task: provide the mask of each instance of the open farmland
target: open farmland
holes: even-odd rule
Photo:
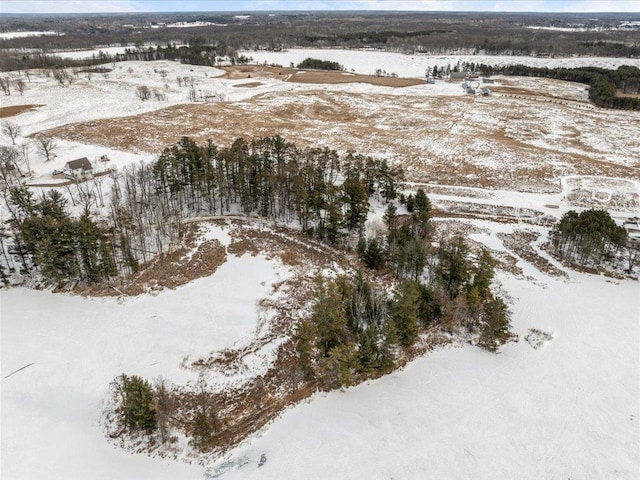
[[[533,191],[559,191],[561,177],[568,175],[592,175],[640,179],[640,146],[634,133],[640,130],[640,113],[596,109],[587,102],[584,86],[547,79],[497,78],[496,92],[488,97],[464,95],[458,83],[438,83],[403,88],[379,87],[362,84],[316,84],[293,87],[289,84],[251,88],[238,84],[234,90],[251,90],[257,93],[246,100],[178,105],[132,116],[69,124],[44,132],[48,135],[77,142],[98,144],[121,150],[159,153],[185,135],[201,141],[211,138],[216,143],[226,144],[238,137],[265,136],[279,134],[302,145],[326,146],[343,151],[354,150],[377,157],[384,157],[405,168],[409,180],[453,185]],[[250,76],[252,83],[260,79],[259,71]]]

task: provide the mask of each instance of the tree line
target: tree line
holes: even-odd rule
[[[485,74],[497,74],[551,78],[581,83],[589,85],[589,98],[596,106],[610,108],[628,110],[640,110],[640,97],[632,97],[620,96],[618,92],[633,95],[640,95],[640,68],[632,66],[620,66],[616,70],[592,67],[570,68],[551,68],[530,67],[522,65],[514,65],[499,67],[488,67],[483,65],[480,70]]]
[[[254,12],[250,18],[240,19],[231,14],[182,13],[174,14],[107,15],[82,18],[64,16],[22,19],[0,18],[2,30],[55,30],[63,35],[1,39],[0,69],[17,69],[25,56],[25,50],[40,49],[44,52],[118,45],[133,45],[166,44],[171,42],[216,47],[220,53],[225,48],[236,50],[246,49],[308,47],[376,48],[405,53],[527,55],[563,56],[580,55],[622,57],[639,57],[640,49],[636,40],[637,28],[620,28],[621,23],[629,20],[628,14],[598,14],[597,18],[582,14],[538,14],[452,13],[406,13],[396,12],[392,15],[359,12],[350,14],[325,12],[311,12],[270,15]],[[211,21],[212,25],[172,29],[169,24],[181,21]],[[568,23],[582,26],[585,31],[568,31],[527,28],[531,26],[566,27]]]
[[[185,219],[205,215],[239,214],[270,219],[287,224],[297,224],[306,234],[340,246],[361,232],[369,210],[369,200],[372,196],[388,200],[395,198],[402,171],[389,165],[387,161],[352,153],[341,156],[327,148],[300,148],[278,136],[249,140],[239,138],[228,147],[219,147],[209,141],[199,145],[187,137],[165,149],[155,162],[132,165],[113,175],[108,215],[98,218],[91,194],[84,195],[85,210],[79,219],[73,218],[64,197],[55,190],[38,199],[24,186],[10,187],[5,198],[11,214],[13,248],[4,254],[6,264],[11,265],[10,257],[17,258],[23,272],[39,271],[48,281],[60,282],[76,279],[88,282],[100,281],[114,276],[135,273],[141,265],[174,248],[183,236]]]

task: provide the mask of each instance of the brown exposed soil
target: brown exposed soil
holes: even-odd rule
[[[218,67],[226,72],[223,78],[235,79],[248,78],[281,78],[296,70],[282,67],[274,67],[258,65],[237,65],[235,66],[226,66]]]
[[[6,118],[18,115],[25,112],[34,110],[45,105],[35,104],[29,104],[27,105],[20,105],[4,107],[0,107],[0,118]]]

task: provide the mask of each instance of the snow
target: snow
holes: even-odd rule
[[[189,28],[194,27],[215,26],[227,26],[227,24],[214,23],[210,22],[202,21],[195,21],[191,22],[175,22],[164,25],[169,28]]]
[[[505,346],[497,356],[472,347],[441,351],[412,362],[402,371],[343,392],[316,395],[312,400],[287,411],[260,436],[236,450],[232,458],[246,457],[250,463],[225,475],[225,480],[244,479],[316,478],[489,479],[501,478],[536,479],[596,478],[635,479],[640,465],[638,425],[638,343],[640,311],[637,282],[612,283],[601,278],[578,275],[570,283],[545,277],[542,286],[503,276],[504,287],[513,298],[513,325],[522,339],[530,327],[550,332],[555,338],[536,351],[524,340]],[[268,461],[259,470],[255,464],[263,453]]]
[[[3,107],[28,104],[44,105],[35,110],[21,114],[16,120],[22,128],[22,134],[26,136],[43,130],[70,123],[138,114],[188,102],[188,86],[178,87],[176,80],[176,75],[193,77],[199,88],[220,88],[220,80],[214,78],[224,73],[220,70],[209,67],[192,66],[188,68],[181,64],[167,61],[155,62],[144,62],[132,61],[115,63],[115,70],[104,75],[93,73],[90,80],[82,72],[70,86],[62,88],[54,79],[39,75],[32,75],[23,96],[15,94],[3,98]],[[136,87],[143,85],[162,91],[167,97],[167,101],[159,101],[152,99],[142,102],[136,95]],[[158,72],[163,70],[168,73],[165,79]],[[240,98],[244,89],[235,88]],[[107,63],[108,69],[113,66]],[[169,85],[168,91],[164,85]]]
[[[589,31],[593,32],[595,31],[600,32],[605,31],[628,30],[633,30],[640,26],[640,22],[623,22],[616,26],[611,27],[595,26],[570,26],[564,27],[542,26],[525,26],[525,28],[541,30],[568,32],[585,32]]]
[[[213,472],[228,460],[224,479],[339,478],[420,478],[636,479],[639,467],[639,336],[640,300],[638,282],[571,273],[569,280],[550,278],[523,260],[518,261],[526,277],[498,276],[513,311],[514,330],[521,338],[494,355],[469,346],[438,351],[389,376],[340,392],[320,394],[292,408],[207,471]],[[99,424],[101,404],[112,378],[124,372],[151,379],[161,375],[176,383],[194,381],[197,374],[181,365],[225,347],[240,348],[261,334],[262,322],[270,314],[257,307],[258,300],[273,294],[272,287],[289,274],[280,263],[261,257],[229,257],[213,276],[200,279],[178,289],[126,300],[85,298],[19,288],[0,291],[2,479],[14,480],[38,478],[91,479],[202,479],[204,467],[122,452],[109,445]],[[33,75],[24,96],[3,97],[3,106],[37,104],[44,106],[16,117],[24,136],[65,124],[143,113],[188,102],[187,87],[177,87],[175,76],[194,76],[199,88],[219,92],[231,103],[267,92],[306,92],[320,87],[265,79],[257,89],[232,87],[247,80],[222,80],[218,69],[163,62],[119,62],[112,73],[86,79],[82,73],[69,88],[58,87],[53,79]],[[590,190],[596,200],[610,198],[613,192],[640,199],[640,181],[579,176],[564,178],[561,192],[548,194],[424,185],[435,206],[446,201],[468,202],[480,207],[509,207],[534,210],[557,218],[573,206],[565,197],[575,188]],[[423,76],[426,66],[468,61],[521,61],[515,57],[432,57],[391,53],[336,50],[292,50],[288,52],[249,52],[252,57],[285,65],[312,56],[337,61],[363,74],[379,68],[405,76]],[[155,156],[59,140],[58,158],[47,164],[32,151],[31,168],[44,177],[72,158],[87,156],[92,162],[105,153],[112,159],[106,166],[120,168],[131,162],[150,161]],[[323,90],[415,96],[463,94],[458,84],[439,82],[433,85],[393,90],[367,85],[325,85]],[[484,231],[471,238],[499,251],[506,249],[496,233],[511,233],[519,225],[469,220]],[[260,373],[272,359],[278,342],[272,342],[247,358],[243,378]],[[640,59],[523,59],[532,62],[599,65],[640,64]],[[141,102],[133,93],[138,84],[160,89],[169,83],[168,100]],[[532,327],[550,333],[553,338],[536,351],[523,338]],[[611,143],[629,145],[627,162],[637,157],[637,138],[623,130]],[[209,224],[203,231],[203,240],[231,241],[226,229]],[[586,93],[571,84],[548,84],[551,90],[580,100]],[[238,376],[218,377],[213,372],[207,379],[212,386],[238,381]],[[371,232],[382,228],[379,217],[366,225]],[[611,211],[619,221],[629,216],[630,210]],[[435,142],[433,148],[449,151],[450,146]],[[166,80],[152,70],[168,70]],[[565,124],[551,122],[553,133]],[[594,129],[584,134],[599,141]],[[262,453],[268,461],[258,470]],[[527,226],[544,235],[547,229]]]
[[[64,35],[64,33],[57,32],[53,31],[18,31],[14,32],[4,32],[0,33],[0,40],[8,39],[29,37],[33,36],[54,35]]]
[[[213,276],[197,280],[179,289],[119,302],[113,299],[89,300],[72,296],[18,288],[0,292],[2,320],[2,479],[57,478],[74,479],[182,478],[200,478],[201,469],[138,455],[134,457],[109,446],[99,425],[100,407],[110,382],[120,373],[135,374],[151,379],[161,375],[177,384],[196,379],[197,373],[180,367],[183,362],[207,355],[212,351],[243,344],[254,337],[257,327],[256,301],[270,294],[272,286],[286,274],[279,264],[259,256],[229,257]],[[8,377],[13,372],[32,362],[33,365]]]
[[[115,47],[106,47],[94,49],[86,50],[60,51],[54,52],[54,55],[59,57],[77,60],[82,59],[89,59],[93,57],[98,57],[101,52],[110,55],[121,54],[125,53],[125,49],[135,49],[131,46],[117,46]]]
[[[470,62],[498,66],[520,64],[535,67],[545,67],[554,68],[561,67],[574,68],[584,66],[593,66],[614,69],[621,65],[630,65],[640,67],[640,58],[586,57],[542,58],[523,56],[457,55],[407,55],[400,53],[377,51],[347,50],[337,49],[290,49],[282,52],[256,51],[245,51],[240,53],[253,57],[256,63],[278,64],[283,66],[296,65],[309,57],[338,62],[344,66],[347,71],[354,71],[361,74],[374,74],[377,69],[382,69],[389,73],[395,73],[401,77],[424,77],[426,69],[435,66],[439,68],[449,65],[453,68],[459,62]]]
[[[507,478],[532,479],[599,478],[634,479],[640,465],[638,428],[640,304],[637,282],[573,273],[570,280],[555,279],[524,265],[529,279],[498,275],[513,313],[513,326],[521,341],[504,346],[496,356],[473,347],[444,349],[418,359],[394,374],[341,392],[321,393],[291,409],[206,471],[212,474],[224,463],[224,479],[339,478],[343,479],[378,478]],[[238,347],[257,334],[256,304],[284,274],[281,267],[260,257],[230,257],[211,278],[200,279],[180,289],[123,301],[86,299],[18,288],[2,292],[2,425],[6,436],[2,446],[3,478],[119,478],[201,479],[205,468],[123,453],[108,446],[98,423],[100,405],[110,379],[123,372],[153,378],[162,375],[177,383],[196,379],[194,373],[180,367],[186,357],[193,359],[226,346]],[[477,220],[484,233],[472,237],[493,249],[505,249],[495,234],[512,232],[515,226]],[[245,376],[262,370],[277,346],[272,343],[247,361]],[[537,350],[522,339],[534,327],[554,337]],[[204,236],[227,242],[224,228],[209,225]],[[212,376],[208,381],[219,386],[238,379]],[[268,461],[258,470],[257,464],[264,453]]]

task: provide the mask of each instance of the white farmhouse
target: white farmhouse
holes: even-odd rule
[[[70,161],[66,163],[63,170],[65,177],[74,180],[85,180],[93,177],[93,172],[92,166],[89,160],[85,157]]]

